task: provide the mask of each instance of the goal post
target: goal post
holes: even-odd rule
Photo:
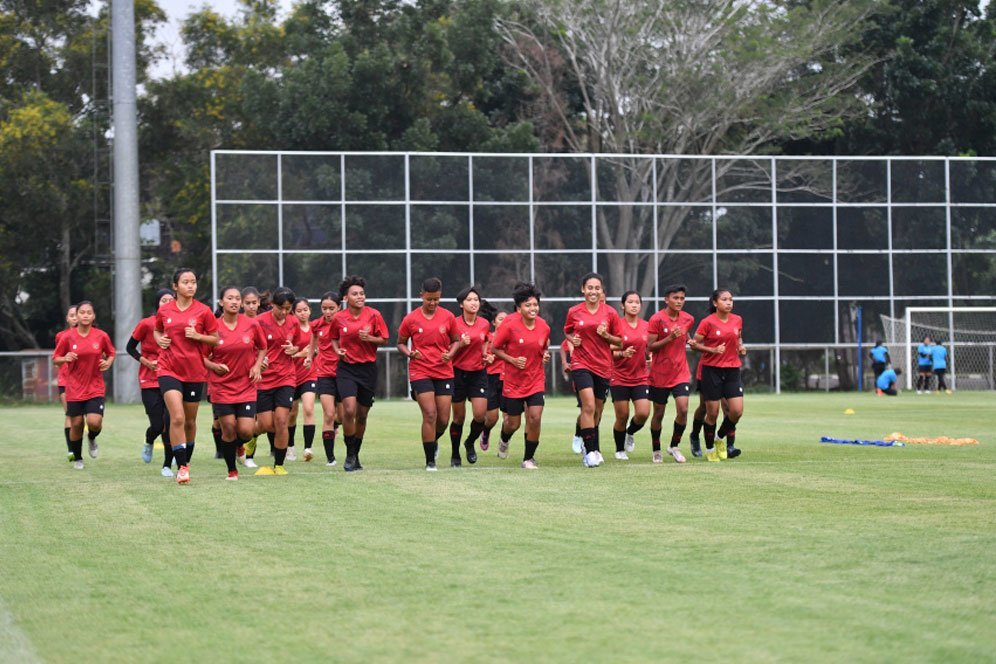
[[[993,366],[996,353],[996,307],[908,307],[902,319],[881,315],[887,345],[894,365],[904,367],[906,389],[912,389],[914,377],[917,370],[916,349],[927,335],[936,343],[948,349],[947,372],[951,389],[978,390],[996,390],[996,373]]]

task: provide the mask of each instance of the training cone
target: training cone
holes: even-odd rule
[[[844,412],[845,415],[851,415],[855,414],[855,411],[851,408],[847,408]]]

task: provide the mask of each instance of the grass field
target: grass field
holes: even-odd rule
[[[993,661],[996,656],[996,419],[992,392],[889,399],[866,394],[751,395],[737,436],[744,456],[723,463],[650,464],[649,435],[641,431],[631,462],[613,460],[609,421],[601,427],[606,466],[586,471],[570,450],[575,406],[565,398],[548,402],[536,473],[520,470],[521,436],[516,436],[507,462],[485,453],[474,467],[424,473],[415,404],[383,401],[374,407],[362,457],[366,471],[349,475],[317,463],[287,463],[291,475],[224,481],[224,463],[213,459],[207,408],[201,408],[201,434],[188,488],[158,476],[159,461],[144,466],[138,458],[145,421],[140,407],[109,405],[99,458],[79,473],[65,460],[60,409],[53,407],[6,407],[0,450],[0,661],[382,661],[802,661]],[[980,446],[875,448],[818,444],[819,435],[875,438],[896,430],[915,436],[952,435],[979,438]]]

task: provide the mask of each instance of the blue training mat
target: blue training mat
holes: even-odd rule
[[[898,441],[870,440],[854,439],[843,439],[827,436],[823,436],[820,440],[821,443],[843,444],[867,446],[892,447],[905,447],[905,443]]]

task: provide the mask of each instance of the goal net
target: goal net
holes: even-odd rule
[[[952,389],[971,390],[996,390],[996,374],[993,369],[996,356],[996,307],[908,307],[903,319],[881,315],[884,332],[884,342],[889,351],[893,366],[902,367],[905,374],[906,389],[911,389],[917,370],[916,351],[926,336],[930,336],[934,343],[942,345],[948,350],[948,384]]]

